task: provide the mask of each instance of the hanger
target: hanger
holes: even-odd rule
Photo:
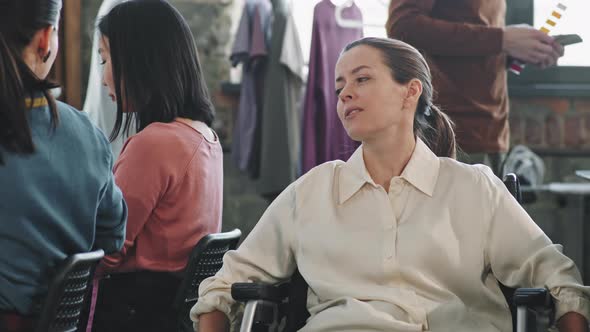
[[[349,7],[353,5],[354,4],[354,0],[330,0],[331,3],[335,6],[342,6]]]
[[[354,2],[354,0],[349,0],[338,6],[336,6],[335,15],[336,23],[340,26],[346,28],[355,28],[372,27],[383,28],[384,26],[383,24],[371,23],[365,23],[361,21],[343,18],[342,13],[344,9],[350,7]],[[386,0],[378,0],[379,3],[387,8],[388,4]]]

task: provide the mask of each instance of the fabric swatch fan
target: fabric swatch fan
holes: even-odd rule
[[[548,19],[546,19],[544,25],[540,29],[540,31],[546,34],[549,34],[551,30],[557,25],[557,22],[562,18],[564,11],[568,8],[564,4],[558,3],[555,8],[551,13]],[[514,59],[510,64],[508,70],[516,75],[520,75],[526,64],[519,60]]]

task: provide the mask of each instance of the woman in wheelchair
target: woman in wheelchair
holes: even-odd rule
[[[511,319],[508,307],[497,281],[509,287],[547,287],[555,300],[557,325],[562,331],[586,331],[590,308],[590,287],[583,286],[577,268],[530,218],[490,169],[481,165],[466,165],[455,160],[455,142],[451,121],[432,102],[433,92],[430,72],[425,60],[416,49],[400,41],[390,39],[366,38],[351,43],[343,50],[336,66],[337,112],[349,136],[363,143],[348,161],[333,161],[317,166],[285,189],[270,206],[242,245],[225,256],[223,269],[200,285],[198,302],[190,312],[200,331],[225,331],[239,308],[229,293],[232,283],[252,281],[274,283],[288,279],[297,267],[309,286],[307,305],[310,314],[303,331],[512,331]]]

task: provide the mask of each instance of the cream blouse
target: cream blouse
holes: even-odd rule
[[[562,246],[553,244],[487,167],[480,165],[467,165],[448,158],[439,158],[419,139],[410,160],[401,175],[392,179],[389,192],[372,180],[365,167],[362,145],[347,162],[333,161],[314,168],[288,187],[269,207],[240,248],[225,255],[223,268],[213,277],[202,282],[199,289],[199,300],[190,313],[195,322],[202,313],[221,310],[233,320],[238,307],[230,295],[231,283],[251,281],[274,283],[289,278],[297,266],[309,285],[307,308],[311,315],[303,331],[512,331],[510,313],[497,281],[511,287],[548,287],[556,300],[557,318],[572,310],[590,318],[590,287],[582,286],[580,274],[572,261],[562,254]]]

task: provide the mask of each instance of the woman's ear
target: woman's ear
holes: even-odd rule
[[[58,33],[53,26],[49,26],[42,29],[38,30],[33,38],[33,44],[34,42],[39,56],[42,60],[48,58],[48,56],[52,51],[50,48],[51,43],[51,39],[54,33]]]
[[[406,94],[404,100],[404,108],[409,108],[413,110],[416,106],[422,93],[422,84],[420,80],[416,79],[412,79],[407,83],[406,88]]]
[[[422,84],[420,80],[416,79],[412,79],[408,84],[407,95],[408,98],[417,103],[422,93]]]

